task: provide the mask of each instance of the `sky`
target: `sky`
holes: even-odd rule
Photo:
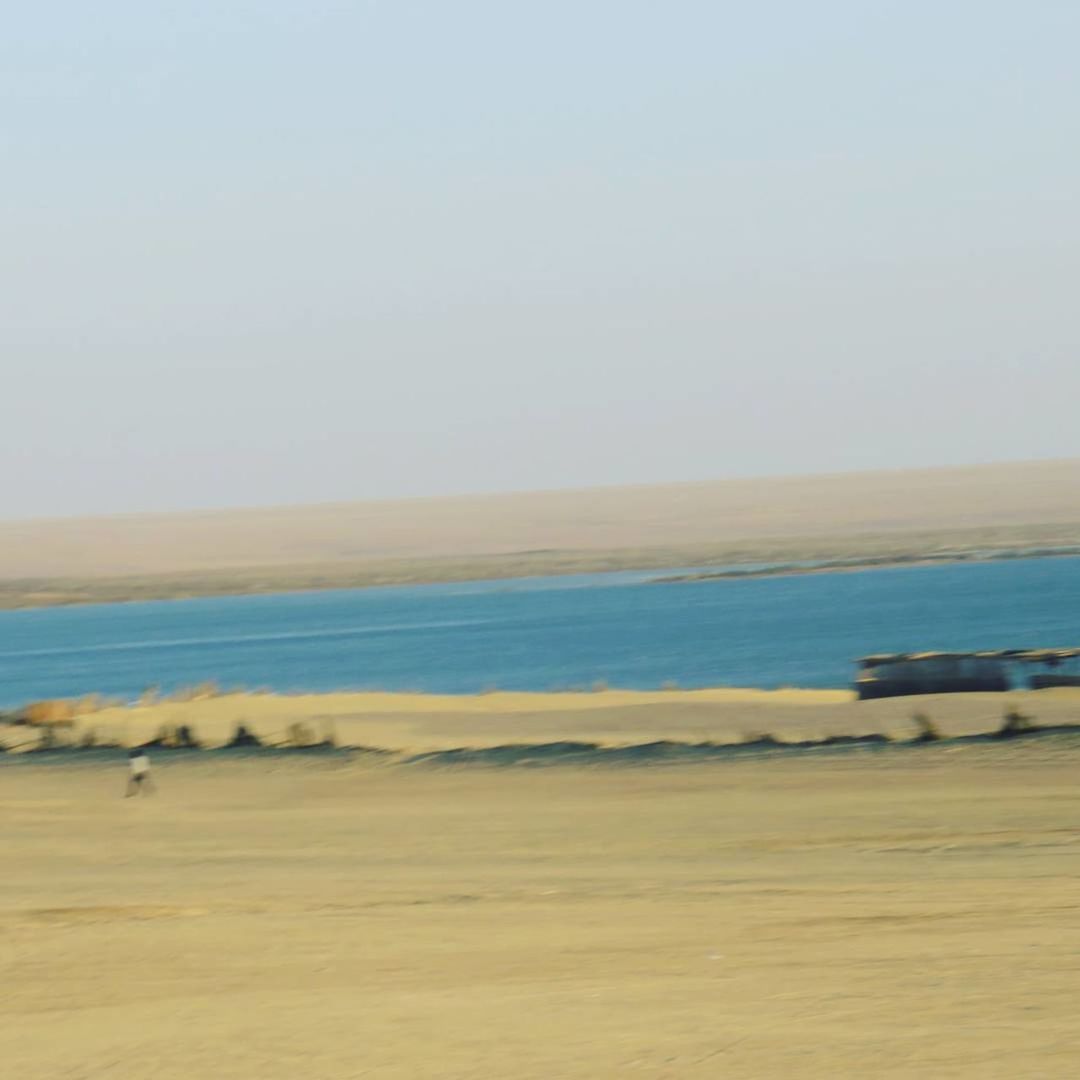
[[[0,454],[3,518],[296,503],[1080,456],[1080,217],[1079,5],[1070,0],[738,0],[453,0],[44,0],[9,7],[0,39]]]

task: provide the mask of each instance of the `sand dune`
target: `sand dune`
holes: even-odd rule
[[[693,483],[242,510],[0,523],[0,579],[229,572],[253,568],[310,567],[388,560],[603,553],[639,549],[679,549],[771,539],[805,542],[814,538],[1013,528],[1033,525],[1076,525],[1080,520],[1080,460],[971,467]]]
[[[0,803],[5,833],[0,929],[5,984],[0,1059],[18,1080],[73,1078],[266,1080],[384,1078],[388,1080],[598,1080],[609,1077],[833,1080],[837,1077],[1002,1079],[1073,1077],[1077,1052],[1073,1003],[1080,988],[1076,954],[1077,752],[1070,740],[1031,743],[658,768],[452,769],[390,768],[334,758],[159,759],[157,796],[124,801],[122,765],[43,765],[21,756],[0,761]]]

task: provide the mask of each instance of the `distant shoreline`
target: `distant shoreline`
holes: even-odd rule
[[[522,580],[535,577],[588,575],[618,572],[661,573],[650,583],[665,584],[848,572],[904,567],[1059,557],[1080,556],[1080,524],[1068,528],[1044,524],[991,529],[971,528],[928,533],[778,538],[656,548],[623,548],[608,550],[535,550],[477,556],[414,559],[393,558],[116,576],[28,578],[0,578],[0,611],[83,605],[299,593],[398,586]],[[668,573],[688,567],[702,568],[691,573]]]
[[[789,564],[780,566],[743,569],[739,568],[660,577],[653,580],[651,584],[671,584],[725,580],[752,579],[860,572],[870,570],[1011,561],[1022,559],[1038,559],[1080,556],[1080,545],[1052,549],[1028,550],[1021,549],[992,552],[960,552],[885,558],[871,557],[837,560],[811,565]]]
[[[0,609],[269,594],[632,571],[737,576],[767,567],[835,569],[967,560],[973,551],[1017,557],[1036,551],[1080,547],[1080,459],[1069,460],[624,486],[237,509],[0,521]]]

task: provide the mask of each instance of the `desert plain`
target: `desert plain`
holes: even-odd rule
[[[947,559],[950,555],[1080,549],[1080,459],[836,474],[314,505],[0,522],[0,609],[90,603],[505,578],[632,569],[678,569],[844,559]]]
[[[767,697],[716,691],[693,696],[543,695],[544,702],[501,699],[322,701],[254,696],[128,710],[129,738],[177,718],[156,710],[174,708],[209,738],[242,715],[264,733],[289,718],[334,715],[338,735],[395,753],[154,752],[155,794],[124,800],[124,751],[0,755],[0,817],[4,832],[0,897],[0,1056],[6,1076],[35,1080],[459,1078],[1072,1078],[1080,1055],[1073,1005],[1080,991],[1080,738],[1059,734],[1011,740],[752,753],[698,763],[614,764],[603,759],[506,767],[419,756],[437,748],[549,742],[569,731],[609,746],[694,737],[722,740],[766,728],[786,738],[875,729],[910,736],[911,701],[855,703],[842,691]],[[999,694],[919,701],[948,734],[992,728],[1006,702]],[[1080,697],[1061,690],[1009,699],[1048,724],[1080,715]]]

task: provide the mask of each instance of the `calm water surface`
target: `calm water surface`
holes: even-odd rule
[[[369,688],[465,693],[490,688],[545,690],[605,682],[619,687],[656,688],[669,681],[687,687],[723,685],[836,687],[850,684],[853,657],[876,651],[1080,645],[1080,558],[1053,558],[948,566],[910,567],[835,574],[672,584],[651,583],[660,573],[632,573],[0,612],[0,705],[94,692],[133,697],[151,683],[167,689],[212,679],[226,686],[266,687],[281,690]]]

